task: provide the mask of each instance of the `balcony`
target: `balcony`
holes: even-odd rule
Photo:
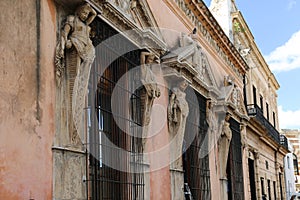
[[[288,148],[288,140],[285,135],[280,135],[280,144],[286,148],[287,150]]]
[[[282,144],[280,138],[281,140],[280,135],[279,133],[271,123],[264,117],[262,109],[255,104],[249,104],[251,105],[247,105],[247,110],[248,114],[250,117],[254,117],[261,125],[265,127],[270,137],[274,139],[278,144]],[[284,144],[283,146],[285,147]],[[286,147],[287,149],[287,146]]]

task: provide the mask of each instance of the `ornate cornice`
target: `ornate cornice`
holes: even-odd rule
[[[199,31],[205,39],[214,49],[223,60],[228,64],[238,77],[242,78],[248,68],[247,64],[226,35],[209,10],[203,2],[199,0],[179,0],[169,1],[165,0],[166,3],[172,6],[174,3],[180,8]]]
[[[140,1],[128,1],[129,6],[125,7],[129,10],[125,11],[124,8],[121,8],[117,5],[114,0],[90,0],[92,1],[87,1],[99,10],[101,10],[101,15],[98,16],[101,18],[112,26],[119,32],[123,34],[137,46],[142,49],[149,47],[156,50],[164,52],[167,50],[167,46],[161,38],[159,33],[156,29],[152,27],[153,23],[151,21],[146,9],[144,4]],[[142,23],[143,27],[136,22],[132,14],[134,10],[139,15],[134,17],[138,18]],[[126,0],[123,2],[127,2]]]
[[[263,56],[257,46],[254,40],[254,38],[246,22],[243,17],[242,13],[239,11],[236,12],[232,13],[232,15],[233,21],[234,21],[239,25],[241,30],[240,32],[236,32],[236,34],[239,33],[239,36],[246,40],[245,42],[247,42],[253,53],[252,54],[252,59],[256,66],[262,66],[264,72],[269,80],[271,81],[277,91],[280,87],[280,86],[274,75],[271,71]]]

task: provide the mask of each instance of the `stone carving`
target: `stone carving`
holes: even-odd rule
[[[188,35],[183,33],[181,37],[180,44],[181,47],[190,46],[194,47],[193,48],[192,61],[192,65],[196,70],[198,73],[198,77],[202,80],[204,79],[205,67],[203,64],[203,54],[200,46],[196,39],[197,37],[197,30],[195,27],[192,32],[193,33],[188,34]]]
[[[216,144],[217,138],[218,124],[218,120],[213,110],[214,103],[211,101],[210,100],[207,104],[207,115],[206,117],[209,128],[208,126],[208,134],[207,134],[210,139],[209,140],[209,145],[208,143],[209,150]]]
[[[242,124],[241,126],[240,124],[241,138],[241,143],[243,148],[246,148],[248,146],[246,130],[246,125]]]
[[[121,11],[125,13],[123,14],[125,14],[131,17],[130,12],[132,7],[133,8],[135,4],[136,6],[136,2],[131,0],[110,0],[110,2],[111,2],[119,8],[120,8]]]
[[[96,11],[88,4],[86,3],[77,8],[75,15],[69,15],[65,23],[61,32],[61,36],[56,49],[56,76],[59,86],[63,76],[64,64],[63,66],[65,55],[71,52],[75,51],[75,55],[69,63],[75,63],[77,72],[73,88],[72,103],[72,113],[74,125],[78,133],[82,130],[83,122],[82,120],[83,110],[88,83],[89,76],[91,65],[95,57],[95,51],[94,47],[90,38],[90,28],[89,24],[93,21],[97,14]],[[72,138],[76,137],[73,134]]]
[[[175,2],[178,6],[185,14],[194,24],[195,27],[199,30],[202,35],[216,51],[221,58],[233,69],[237,76],[238,76],[242,79],[242,75],[229,58],[228,56],[219,45],[217,41],[213,39],[213,38],[209,32],[206,28],[199,20],[197,16],[189,9],[187,4],[182,0],[175,0]],[[223,34],[223,32],[222,32],[219,34]],[[207,10],[206,13],[208,13]]]
[[[232,92],[231,99],[234,105],[238,108],[239,108],[240,100],[239,94],[240,95],[238,91],[237,86],[234,86]]]
[[[174,169],[182,170],[182,162],[181,158],[182,152],[182,148],[187,117],[189,112],[188,102],[186,100],[186,96],[185,92],[184,92],[188,85],[187,81],[183,81],[179,83],[178,87],[174,87],[171,94],[168,107],[168,122],[169,130],[171,137],[171,151],[170,149],[171,155],[171,160],[173,161],[171,164],[171,168]]]
[[[148,126],[150,122],[151,113],[153,104],[155,98],[160,96],[160,90],[157,84],[157,82],[155,76],[152,71],[151,67],[151,63],[152,65],[156,56],[152,53],[146,52],[141,52],[140,61],[141,59],[141,81],[144,87],[144,89],[145,95],[141,95],[143,107],[144,107],[143,112],[142,127],[143,125],[143,136],[142,149],[144,149],[148,130]]]
[[[243,102],[243,97],[241,92],[239,88],[235,85],[234,86],[232,90],[231,97],[231,99],[230,99],[232,103],[236,106],[236,110],[242,114],[246,114],[246,109]]]
[[[232,136],[232,132],[231,132],[229,120],[231,116],[231,115],[227,113],[225,119],[221,122],[220,126],[221,130],[221,136],[218,142],[219,155],[220,171],[220,178],[223,179],[227,179],[226,176],[226,171],[228,156],[230,144]]]

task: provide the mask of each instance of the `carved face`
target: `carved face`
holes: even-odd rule
[[[87,17],[88,19],[89,11],[87,9],[83,9],[79,12],[78,16],[79,14],[79,18],[83,21],[86,21]]]
[[[188,84],[187,81],[182,81],[179,86],[182,91],[183,91],[187,88]]]
[[[155,56],[154,55],[151,55],[147,56],[147,57],[145,62],[149,64],[149,63],[153,63],[154,62]]]

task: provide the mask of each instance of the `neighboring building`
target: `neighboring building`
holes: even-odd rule
[[[295,180],[294,159],[294,155],[293,153],[289,153],[285,156],[284,161],[285,179],[286,195],[286,199],[291,199],[292,195],[296,192],[295,182],[296,178]],[[293,149],[290,143],[289,144],[289,151],[292,152],[293,152]]]
[[[296,129],[282,129],[282,134],[286,136],[293,147],[293,153],[294,171],[296,186],[296,191],[300,192],[300,182],[299,169],[300,163],[299,159],[300,155],[300,131]]]
[[[256,45],[250,31],[233,1],[226,0],[227,6],[219,12],[226,12],[224,21],[219,25],[212,13],[218,13],[218,9],[210,11],[203,1],[195,0],[47,0],[6,1],[1,1],[1,50],[0,130],[1,134],[0,145],[0,199],[125,199],[180,199],[224,200],[229,199],[260,199],[263,192],[271,199],[284,199],[285,195],[283,158],[288,152],[286,140],[283,136],[281,143],[278,131],[277,92],[279,85],[263,58]],[[222,2],[214,1],[212,6],[218,7]]]
[[[280,137],[278,123],[277,92],[279,85],[275,77],[271,71],[255,43],[254,38],[241,13],[236,7],[233,0],[223,1],[214,0],[210,8],[217,18],[221,19],[220,23],[227,23],[223,18],[228,15],[228,11],[224,10],[224,6],[228,8],[231,14],[232,20],[232,30],[228,32],[233,41],[236,48],[244,59],[247,64],[248,68],[243,80],[244,86],[243,90],[244,102],[247,107],[247,111],[250,118],[242,132],[243,154],[245,193],[248,199],[261,199],[264,193],[268,199],[284,199],[285,195],[285,182],[283,160],[288,151],[286,140],[284,136]]]

